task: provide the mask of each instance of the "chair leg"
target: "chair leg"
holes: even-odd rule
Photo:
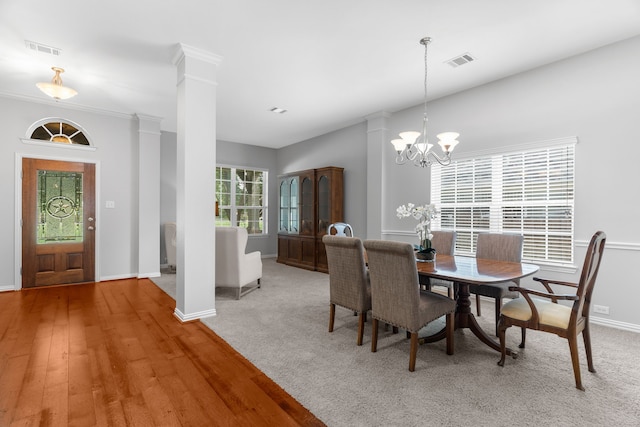
[[[409,370],[410,372],[414,372],[415,368],[417,352],[418,342],[418,333],[416,332],[412,332],[411,334],[410,353]]]
[[[588,367],[589,372],[595,373],[596,371],[593,365],[590,336],[589,325],[588,320],[582,333],[587,357]]]
[[[372,324],[372,335],[371,348],[371,352],[375,352],[377,351],[377,347],[378,327],[378,319],[374,318],[373,317]]]
[[[257,280],[257,287],[260,288],[261,288],[261,280],[259,277]]]
[[[496,298],[495,301],[495,335],[498,336],[498,324],[500,316],[501,309],[502,303],[502,299],[500,298]]]
[[[362,311],[359,315],[358,330],[357,345],[361,347],[363,340],[364,329],[365,317],[366,314]]]
[[[454,355],[454,342],[455,320],[455,312],[451,312],[446,315],[446,349],[447,355]]]
[[[236,299],[239,300],[240,300],[241,296],[241,288],[238,288],[237,291],[237,295]]]
[[[331,303],[330,306],[329,326],[329,332],[333,332],[334,327],[335,311],[335,304]]]
[[[577,336],[573,335],[573,336],[568,337],[569,344],[574,374],[576,384],[576,388],[583,391],[585,390],[581,382],[581,376],[580,371],[578,351]]]
[[[504,366],[504,364],[506,356],[506,331],[507,327],[503,325],[502,319],[501,318],[498,324],[498,336],[500,343],[501,355],[501,359],[496,363],[500,366]]]
[[[477,315],[479,318],[481,315],[481,310],[480,297],[477,293],[475,296],[476,301],[476,305]]]
[[[521,344],[520,342],[519,348],[525,349],[526,333],[526,329],[527,328],[523,327],[521,329]]]

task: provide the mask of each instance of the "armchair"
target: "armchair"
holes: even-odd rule
[[[536,330],[553,333],[568,340],[575,380],[576,388],[583,390],[580,371],[577,336],[582,332],[587,359],[588,368],[590,372],[595,372],[593,364],[589,328],[589,316],[591,297],[598,272],[606,240],[605,232],[598,231],[593,236],[588,247],[578,284],[568,282],[534,278],[544,286],[547,292],[543,292],[520,287],[510,287],[510,290],[520,292],[524,298],[510,301],[503,306],[498,326],[501,351],[501,358],[497,365],[503,366],[505,361],[506,349],[505,337],[506,329],[512,326],[518,326],[522,328],[522,341],[519,348],[525,348],[526,329]],[[555,294],[550,285],[556,285],[577,289],[575,294]],[[572,306],[558,304],[558,300],[573,301]]]
[[[262,268],[261,253],[257,251],[249,253],[245,253],[248,237],[248,233],[245,228],[237,227],[216,227],[216,238],[215,273],[216,277],[215,284],[216,288],[221,287],[229,287],[237,289],[237,299],[256,289],[261,287]],[[256,286],[245,286],[254,281],[258,281]]]

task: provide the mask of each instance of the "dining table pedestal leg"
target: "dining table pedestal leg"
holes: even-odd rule
[[[465,283],[456,283],[458,290],[458,294],[455,317],[455,329],[470,329],[476,337],[489,347],[500,352],[500,344],[492,339],[480,326],[472,313],[471,308],[469,285]],[[430,336],[420,338],[420,344],[439,341],[446,338],[446,327]],[[515,357],[518,354],[507,347],[506,354]]]

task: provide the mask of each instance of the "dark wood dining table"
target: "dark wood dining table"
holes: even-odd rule
[[[424,278],[436,278],[453,282],[456,293],[455,329],[468,328],[485,344],[496,351],[500,351],[500,344],[492,338],[480,327],[471,311],[469,284],[486,285],[519,279],[531,275],[538,271],[539,267],[533,264],[483,259],[472,257],[443,255],[438,254],[435,262],[417,262],[418,271],[422,284]],[[433,342],[446,338],[445,328],[430,336],[419,339],[424,343]],[[515,356],[515,352],[507,348],[507,354]]]

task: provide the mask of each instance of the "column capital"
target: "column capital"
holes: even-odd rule
[[[383,130],[387,130],[387,119],[391,118],[392,115],[390,113],[383,111],[375,113],[365,116],[365,118],[367,121],[367,132],[369,133]]]
[[[222,62],[223,58],[222,56],[213,53],[205,50],[187,45],[182,43],[178,43],[175,53],[172,59],[172,64],[176,65],[182,61],[186,58],[196,59],[200,61],[209,63],[217,66]]]

